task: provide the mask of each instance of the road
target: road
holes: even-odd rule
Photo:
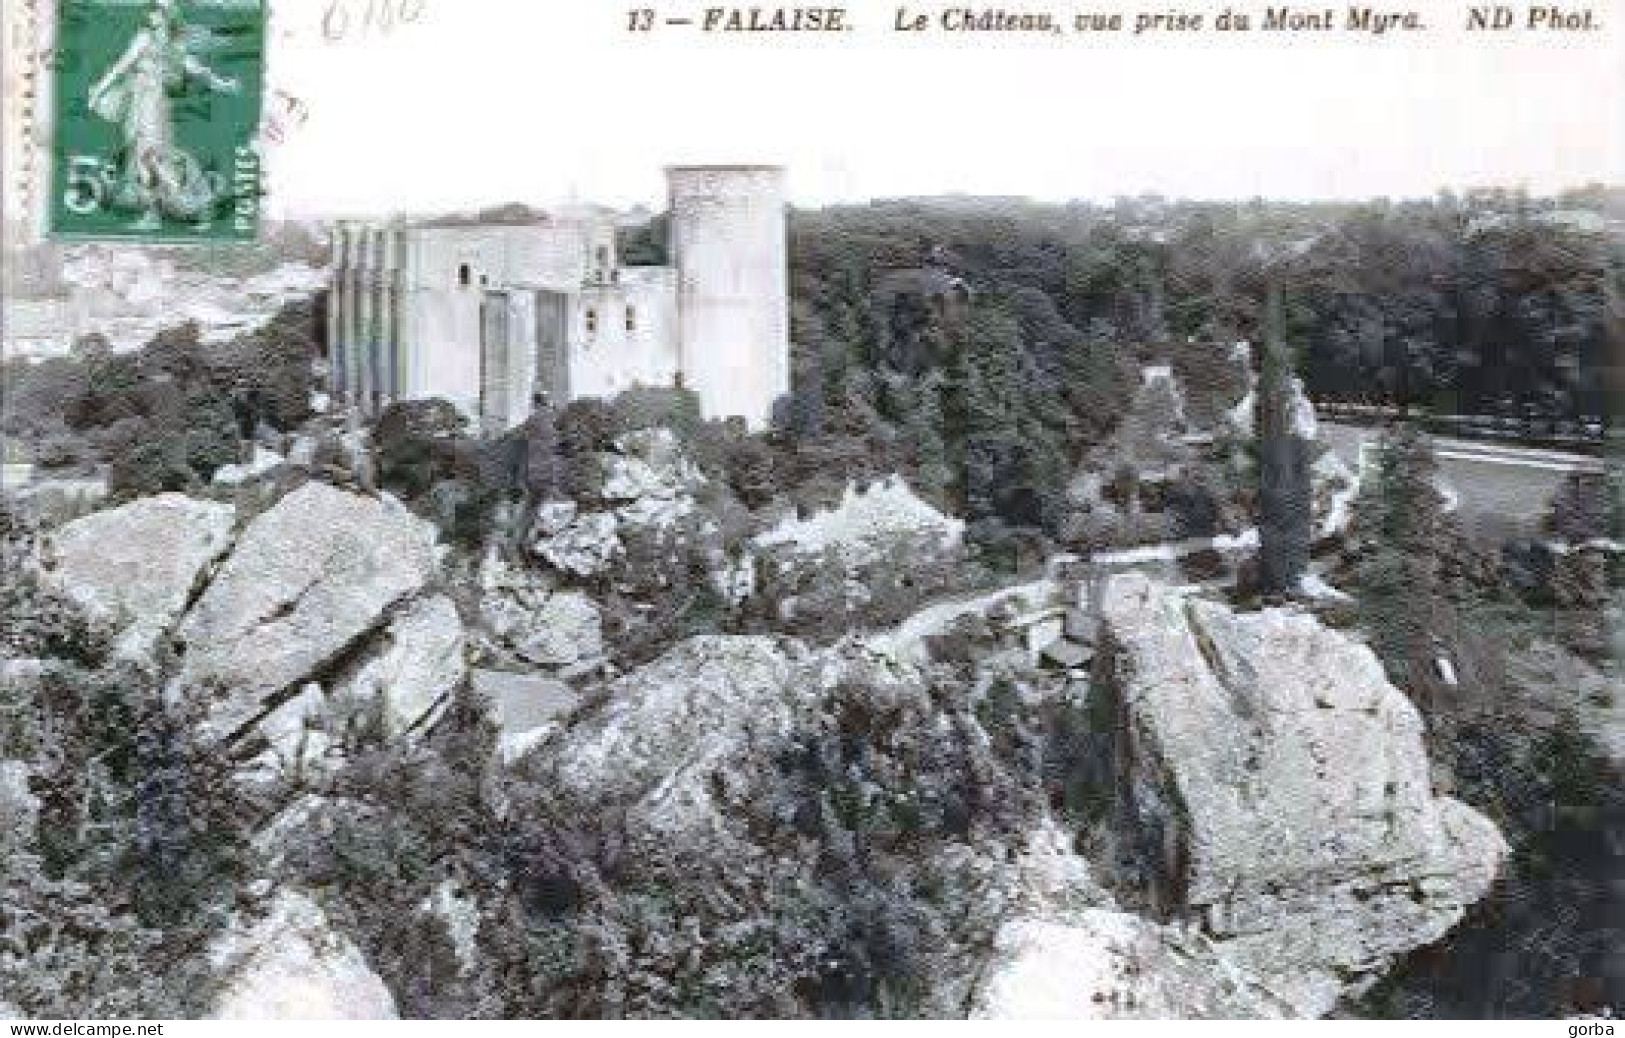
[[[1470,532],[1492,539],[1535,534],[1552,495],[1568,472],[1576,471],[1602,472],[1602,462],[1591,456],[1434,436],[1433,443],[1443,477],[1460,495],[1460,515]],[[1319,435],[1352,469],[1357,469],[1361,444],[1376,440],[1379,429],[1322,421]]]

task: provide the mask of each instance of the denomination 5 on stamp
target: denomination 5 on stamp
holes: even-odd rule
[[[165,241],[248,241],[257,237],[261,194],[260,157],[256,139],[260,121],[266,33],[265,0],[59,0],[56,40],[49,228],[56,237]]]

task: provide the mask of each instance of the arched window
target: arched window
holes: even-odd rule
[[[458,271],[458,280],[460,287],[469,287],[471,283],[472,272],[469,264],[465,263],[459,266]]]
[[[637,331],[637,320],[636,311],[633,306],[628,305],[625,310],[625,329],[628,333]]]
[[[597,312],[595,309],[588,309],[585,314],[585,329],[587,334],[591,336],[596,334],[598,321]]]

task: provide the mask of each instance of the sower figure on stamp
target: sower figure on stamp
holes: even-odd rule
[[[205,173],[195,157],[175,144],[171,99],[197,81],[213,92],[233,93],[240,87],[235,79],[219,75],[202,63],[195,52],[210,45],[208,31],[181,26],[174,10],[174,0],[154,0],[143,27],[137,31],[120,58],[90,89],[87,106],[98,116],[118,126],[122,135],[121,167],[114,185],[116,207],[142,212],[136,229],[157,229],[163,215],[184,219],[205,218],[221,189],[219,174]]]

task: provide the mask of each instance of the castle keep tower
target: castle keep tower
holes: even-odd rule
[[[671,251],[677,273],[678,353],[684,384],[699,395],[705,418],[743,416],[753,431],[770,425],[775,402],[790,391],[788,307],[788,274],[784,169],[774,166],[685,166],[668,168]]]

